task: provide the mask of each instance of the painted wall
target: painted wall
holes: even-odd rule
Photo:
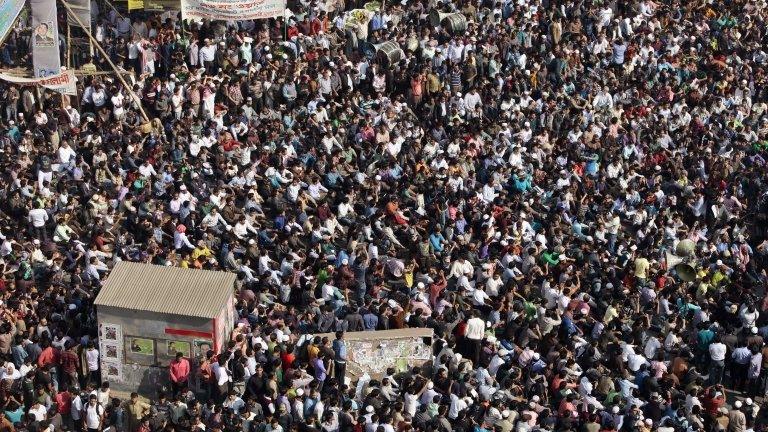
[[[236,315],[234,293],[228,300],[225,308],[222,309],[215,320],[214,329],[215,327],[215,347],[214,349],[217,353],[225,350],[227,346],[231,332],[235,325]]]

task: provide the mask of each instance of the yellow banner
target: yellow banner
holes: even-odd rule
[[[128,0],[128,9],[129,11],[139,9],[144,9],[144,1],[142,0]]]

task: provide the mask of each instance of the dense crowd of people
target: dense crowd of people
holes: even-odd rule
[[[107,3],[92,3],[93,31],[113,63],[131,73],[127,87],[111,73],[79,78],[77,99],[3,82],[0,103],[0,253],[1,327],[0,432],[57,430],[305,432],[766,431],[768,410],[763,408],[768,381],[767,214],[768,95],[765,46],[768,17],[765,1],[427,0],[387,1],[362,24],[349,25],[350,13],[363,3],[289,1],[286,16],[270,20],[181,22],[176,12],[119,12]],[[101,379],[94,298],[113,265],[120,260],[238,273],[238,323],[225,350],[190,359],[180,356],[169,365],[170,384],[147,402],[136,395],[120,400]],[[348,375],[346,332],[408,328],[434,329],[434,362],[361,382]],[[29,30],[21,26],[1,45],[0,59],[6,66],[29,66]],[[107,58],[84,50],[66,54],[109,72]],[[437,24],[428,17],[435,11],[463,16]],[[379,44],[390,41],[403,51],[391,53]]]

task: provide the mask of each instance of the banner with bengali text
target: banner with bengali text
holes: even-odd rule
[[[262,19],[283,16],[285,12],[286,4],[285,0],[181,0],[182,19],[236,20],[235,21]]]
[[[47,89],[58,92],[65,95],[77,96],[76,78],[74,72],[69,70],[57,75],[50,76],[43,78],[29,78],[19,77],[7,74],[0,73],[0,80],[6,81],[11,83],[25,85],[34,85],[41,86]]]

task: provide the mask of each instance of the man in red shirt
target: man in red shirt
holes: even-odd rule
[[[41,344],[42,350],[41,354],[38,356],[37,363],[38,367],[42,368],[47,365],[52,366],[56,366],[59,362],[59,353],[57,349],[53,347],[48,339],[44,339]]]
[[[70,415],[70,413],[72,402],[72,393],[70,393],[67,386],[63,385],[58,393],[54,397],[54,401],[56,402],[57,410],[63,417]]]
[[[190,365],[188,360],[184,358],[183,353],[178,352],[174,360],[171,361],[169,367],[170,379],[174,395],[178,394],[183,388],[187,386],[190,372]]]
[[[67,381],[66,382],[70,385],[79,385],[78,375],[78,371],[80,367],[80,358],[75,349],[75,344],[71,342],[67,342],[66,349],[60,356],[59,363]]]
[[[716,417],[721,407],[725,406],[726,401],[724,389],[722,385],[717,385],[708,388],[702,401],[703,406],[706,412],[711,416]]]
[[[289,346],[286,351],[281,354],[281,360],[283,371],[284,372],[291,368],[296,358],[293,347]]]

